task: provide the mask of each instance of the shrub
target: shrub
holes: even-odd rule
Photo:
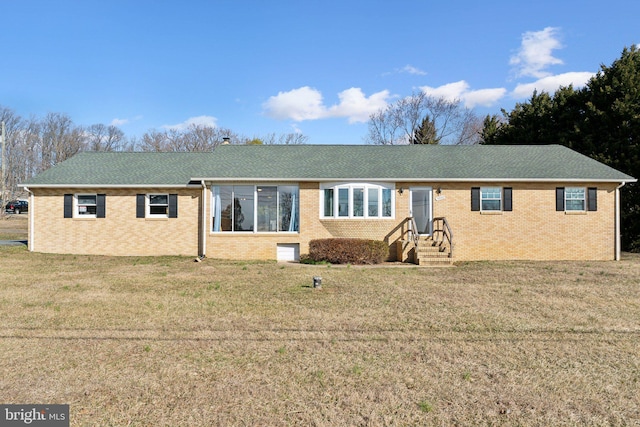
[[[309,253],[308,258],[315,262],[329,262],[335,264],[377,264],[382,262],[387,259],[390,250],[384,241],[362,239],[344,238],[330,238],[328,239],[321,239],[311,240],[309,244]]]

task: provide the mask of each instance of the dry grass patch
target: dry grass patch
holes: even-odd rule
[[[0,248],[0,276],[25,278],[21,281],[3,281],[0,290],[0,395],[6,403],[69,403],[72,425],[451,425],[632,425],[640,423],[640,257],[628,255],[622,262],[530,262],[466,263],[449,269],[336,267],[206,260],[200,264],[181,257],[141,258],[30,254],[23,248]],[[312,276],[323,276],[323,290],[312,289]]]
[[[0,214],[0,240],[27,240],[28,215],[26,214],[17,215],[11,214]]]

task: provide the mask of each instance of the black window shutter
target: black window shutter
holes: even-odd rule
[[[503,196],[504,200],[503,205],[504,206],[503,210],[506,211],[512,211],[512,188],[510,187],[506,187],[504,188],[503,189]]]
[[[474,211],[479,211],[480,209],[480,187],[472,187],[471,190],[471,210]]]
[[[563,211],[565,210],[564,201],[564,187],[557,187],[556,190],[556,211]]]
[[[97,194],[96,203],[96,217],[99,218],[105,218],[106,216],[106,195],[104,194]]]
[[[178,216],[178,199],[177,194],[169,194],[169,218],[177,218]]]
[[[72,218],[73,216],[72,212],[73,206],[73,194],[64,194],[64,218]]]
[[[145,194],[137,194],[136,199],[136,218],[144,218],[145,216],[145,201],[146,197]]]
[[[588,187],[587,202],[587,210],[590,211],[597,211],[597,188],[593,187],[589,188]]]

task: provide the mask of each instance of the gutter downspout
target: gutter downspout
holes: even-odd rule
[[[34,224],[34,211],[33,213],[34,205],[34,194],[30,191],[28,187],[25,186],[24,188],[29,194],[29,200],[28,219],[29,223],[28,234],[28,238],[27,243],[29,252],[34,252],[33,246]]]
[[[206,196],[206,185],[204,180],[201,181],[202,189],[202,197],[201,208],[202,216],[201,225],[202,229],[201,236],[201,245],[199,257],[204,258],[206,255],[206,245],[207,247],[206,238],[207,231],[206,210],[207,205]]]
[[[626,184],[623,182],[616,188],[615,199],[615,255],[614,260],[618,262],[621,258],[621,248],[620,225],[620,189]]]

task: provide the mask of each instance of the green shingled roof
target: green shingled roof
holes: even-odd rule
[[[318,145],[275,145],[259,146],[221,145],[212,153],[81,153],[22,184],[29,187],[52,186],[185,186],[191,179],[222,180],[315,181],[332,180],[421,181],[489,181],[493,180],[584,181],[601,181],[630,182],[636,179],[560,145],[534,146],[446,146],[442,145],[428,146]]]
[[[200,166],[205,158],[213,160],[212,153],[152,153],[110,152],[83,152],[49,169],[22,184],[27,187],[52,186],[182,186],[187,185],[194,170],[200,170]]]

